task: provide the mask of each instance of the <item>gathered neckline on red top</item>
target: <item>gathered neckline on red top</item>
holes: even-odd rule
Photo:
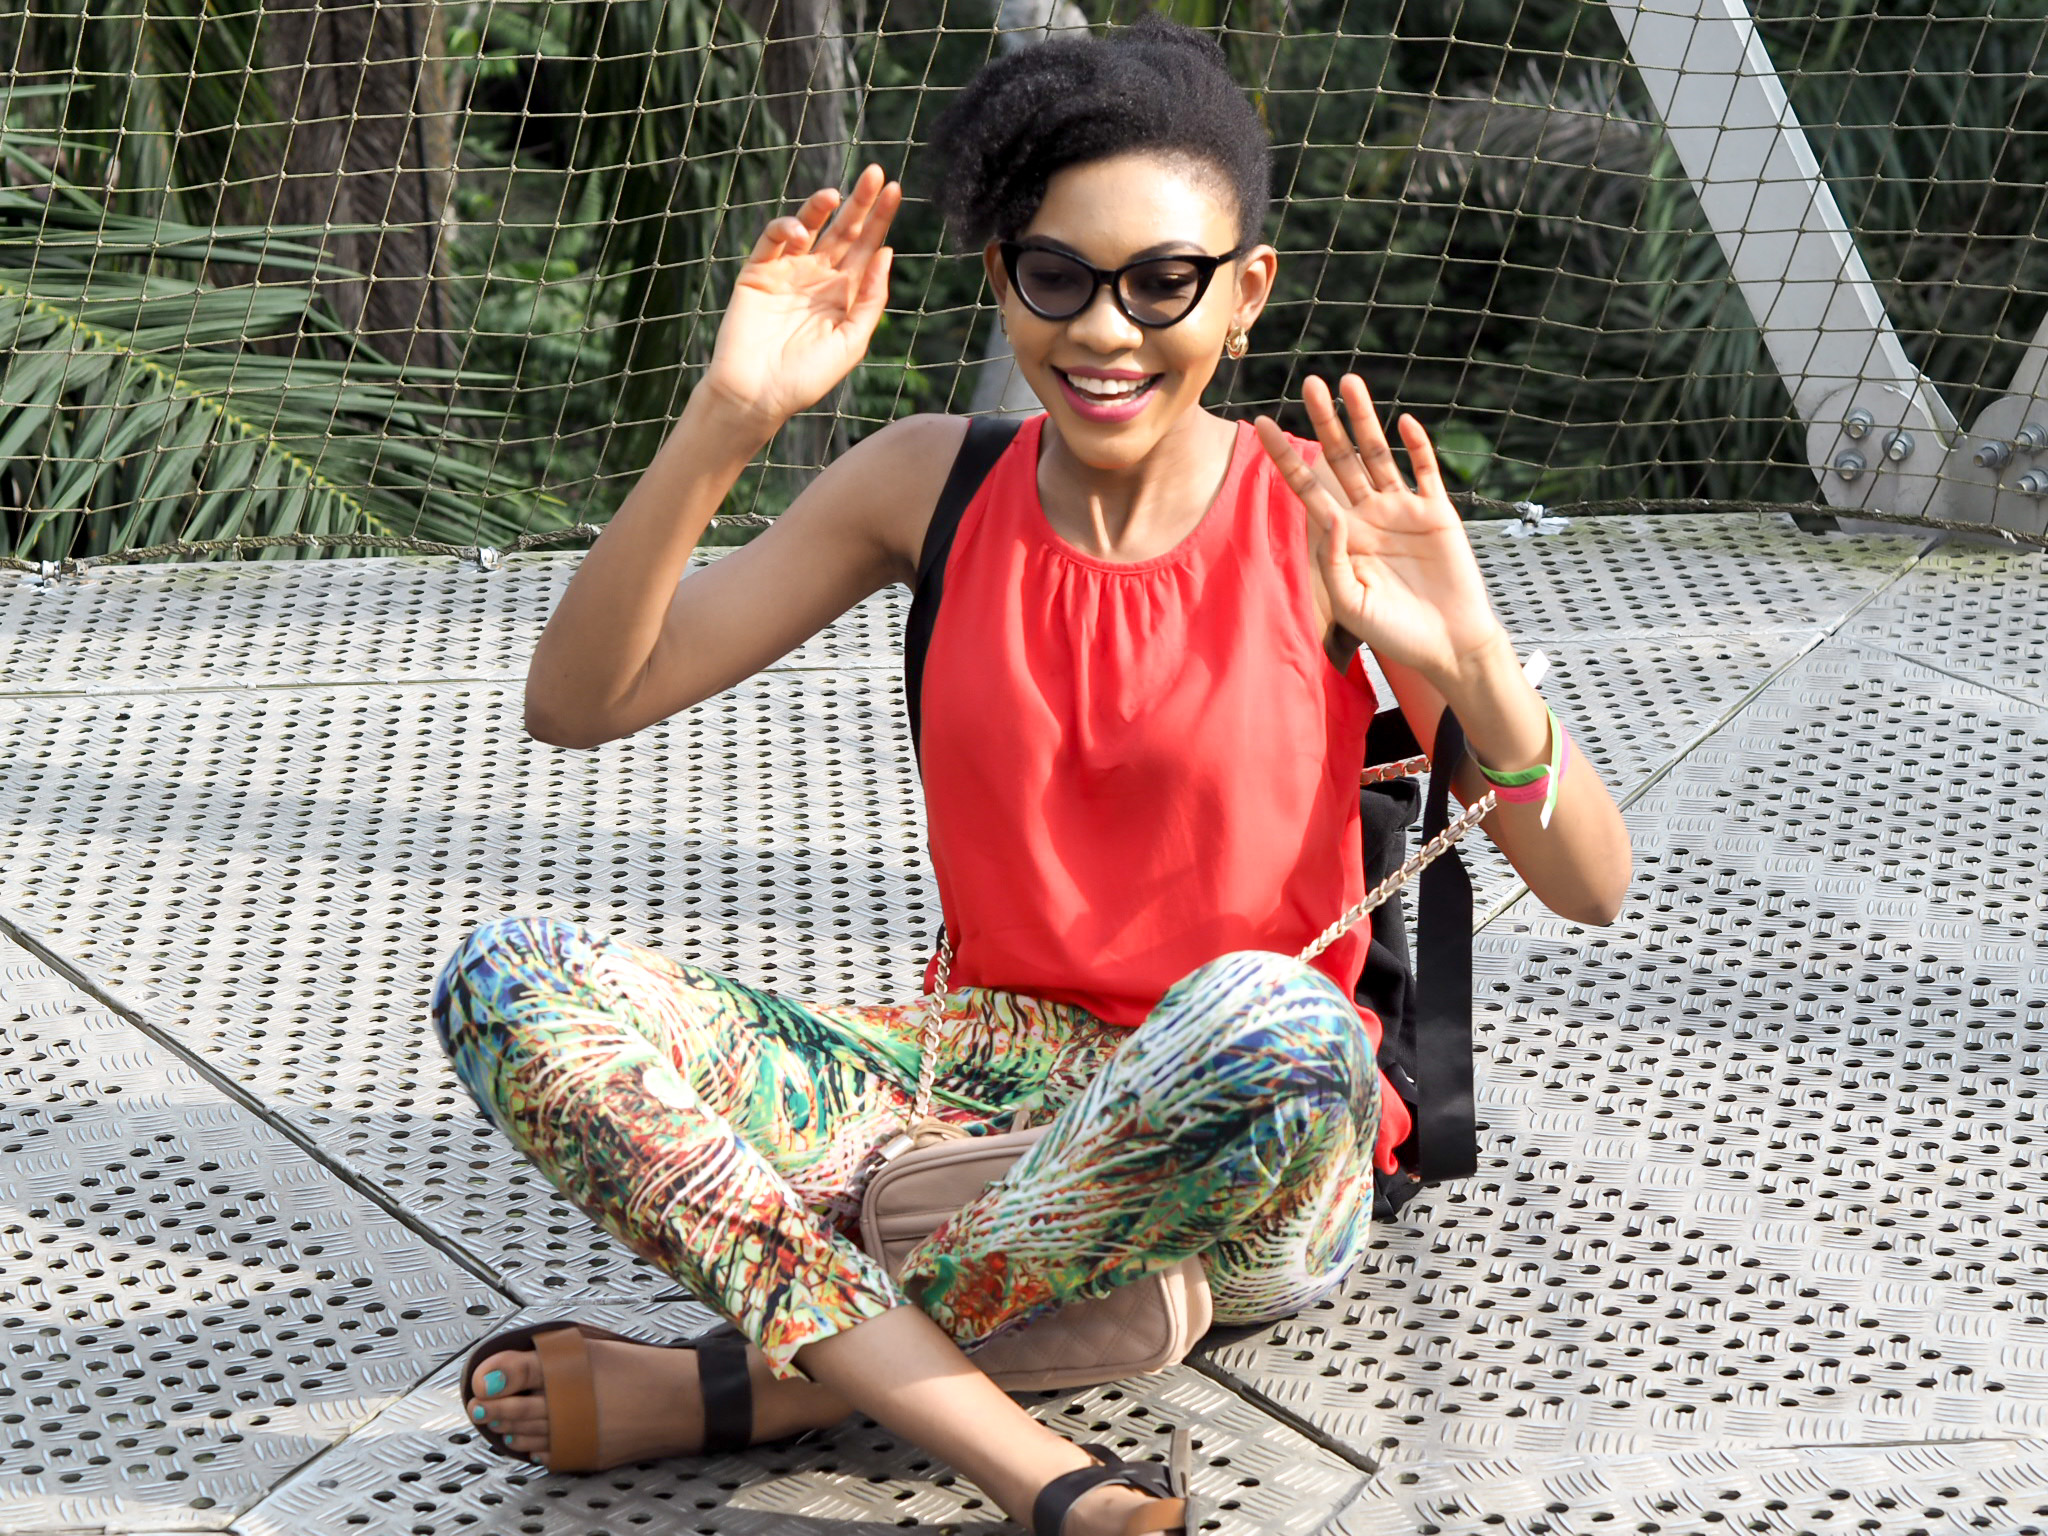
[[[1037,489],[1037,467],[1046,415],[1042,414],[1026,424],[1029,436],[1021,432],[1016,447],[1026,459],[1031,516],[1027,521],[1036,540],[1062,558],[1089,570],[1121,575],[1138,575],[1192,559],[1204,539],[1218,537],[1217,530],[1229,523],[1228,508],[1247,465],[1247,444],[1256,440],[1247,422],[1235,421],[1232,449],[1222,481],[1200,519],[1170,549],[1138,561],[1120,561],[1096,556],[1073,545],[1053,527]],[[1225,509],[1225,515],[1217,516],[1219,508]]]

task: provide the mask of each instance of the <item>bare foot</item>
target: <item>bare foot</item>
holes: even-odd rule
[[[700,1453],[704,1439],[704,1414],[695,1351],[601,1340],[588,1341],[600,1430],[598,1456],[602,1468]],[[552,1470],[546,1396],[537,1355],[530,1349],[497,1353],[480,1362],[467,1388],[466,1410],[485,1409],[484,1423],[503,1436],[509,1448]],[[849,1415],[849,1407],[826,1388],[803,1379],[784,1380],[774,1377],[761,1350],[749,1344],[747,1354],[754,1406],[750,1439],[759,1443],[834,1424]]]

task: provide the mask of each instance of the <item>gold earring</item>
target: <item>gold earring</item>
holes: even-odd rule
[[[1242,359],[1248,351],[1249,341],[1247,329],[1240,325],[1233,325],[1226,333],[1224,353],[1233,360]]]

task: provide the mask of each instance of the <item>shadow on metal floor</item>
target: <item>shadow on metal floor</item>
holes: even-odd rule
[[[527,1311],[682,1331],[704,1315],[555,1196],[476,1115],[423,1025],[425,989],[463,931],[505,911],[555,911],[797,994],[874,1000],[911,989],[934,918],[894,660],[900,600],[878,597],[762,677],[628,742],[574,754],[528,742],[517,719],[524,659],[574,557],[534,555],[486,572],[447,561],[375,560],[100,571],[51,583],[0,576],[0,1029],[8,1090],[0,1115],[0,1532],[231,1530],[253,1536],[1004,1530],[978,1492],[867,1424],[794,1450],[556,1479],[497,1461],[458,1422],[453,1369],[470,1341]],[[1048,1422],[1143,1454],[1188,1422],[1219,1531],[1389,1533],[2048,1532],[2048,1219],[2040,1113],[2048,990],[2041,761],[2048,755],[2048,570],[2038,557],[1875,536],[1807,536],[1776,520],[1683,517],[1475,531],[1483,563],[1517,639],[1553,657],[1547,691],[1627,805],[1639,875],[1620,922],[1588,931],[1533,907],[1495,856],[1479,858],[1482,1172],[1414,1206],[1340,1295],[1286,1323],[1213,1340],[1190,1365],[1137,1384],[1031,1400]]]

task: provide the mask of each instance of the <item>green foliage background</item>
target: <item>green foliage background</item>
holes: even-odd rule
[[[708,353],[733,269],[763,222],[795,195],[789,138],[758,99],[762,43],[733,8],[690,0],[528,0],[453,10],[437,58],[459,108],[459,155],[444,278],[461,342],[459,367],[440,375],[401,369],[323,307],[318,231],[237,221],[235,155],[277,129],[259,62],[264,14],[252,0],[0,0],[0,47],[21,63],[0,101],[0,552],[44,558],[248,531],[403,533],[482,544],[609,513],[658,441]],[[1801,501],[1814,493],[1789,403],[1677,166],[1626,68],[1607,7],[1569,0],[1171,0],[1180,19],[1219,29],[1276,142],[1281,284],[1243,364],[1226,365],[1212,398],[1225,410],[1287,408],[1308,373],[1360,368],[1383,400],[1421,414],[1468,489],[1498,500],[1684,496]],[[2048,4],[1766,0],[1758,21],[1907,347],[1967,420],[2006,381],[2048,298],[2048,242],[2042,239]],[[890,317],[836,404],[835,445],[912,410],[964,409],[990,322],[977,254],[952,249],[923,194],[931,181],[917,148],[935,111],[995,48],[988,0],[872,0],[847,11],[860,109],[846,166],[877,158],[908,184]],[[783,444],[741,484],[728,510],[776,512],[805,479]],[[1096,25],[1130,19],[1135,0],[1087,0]]]

